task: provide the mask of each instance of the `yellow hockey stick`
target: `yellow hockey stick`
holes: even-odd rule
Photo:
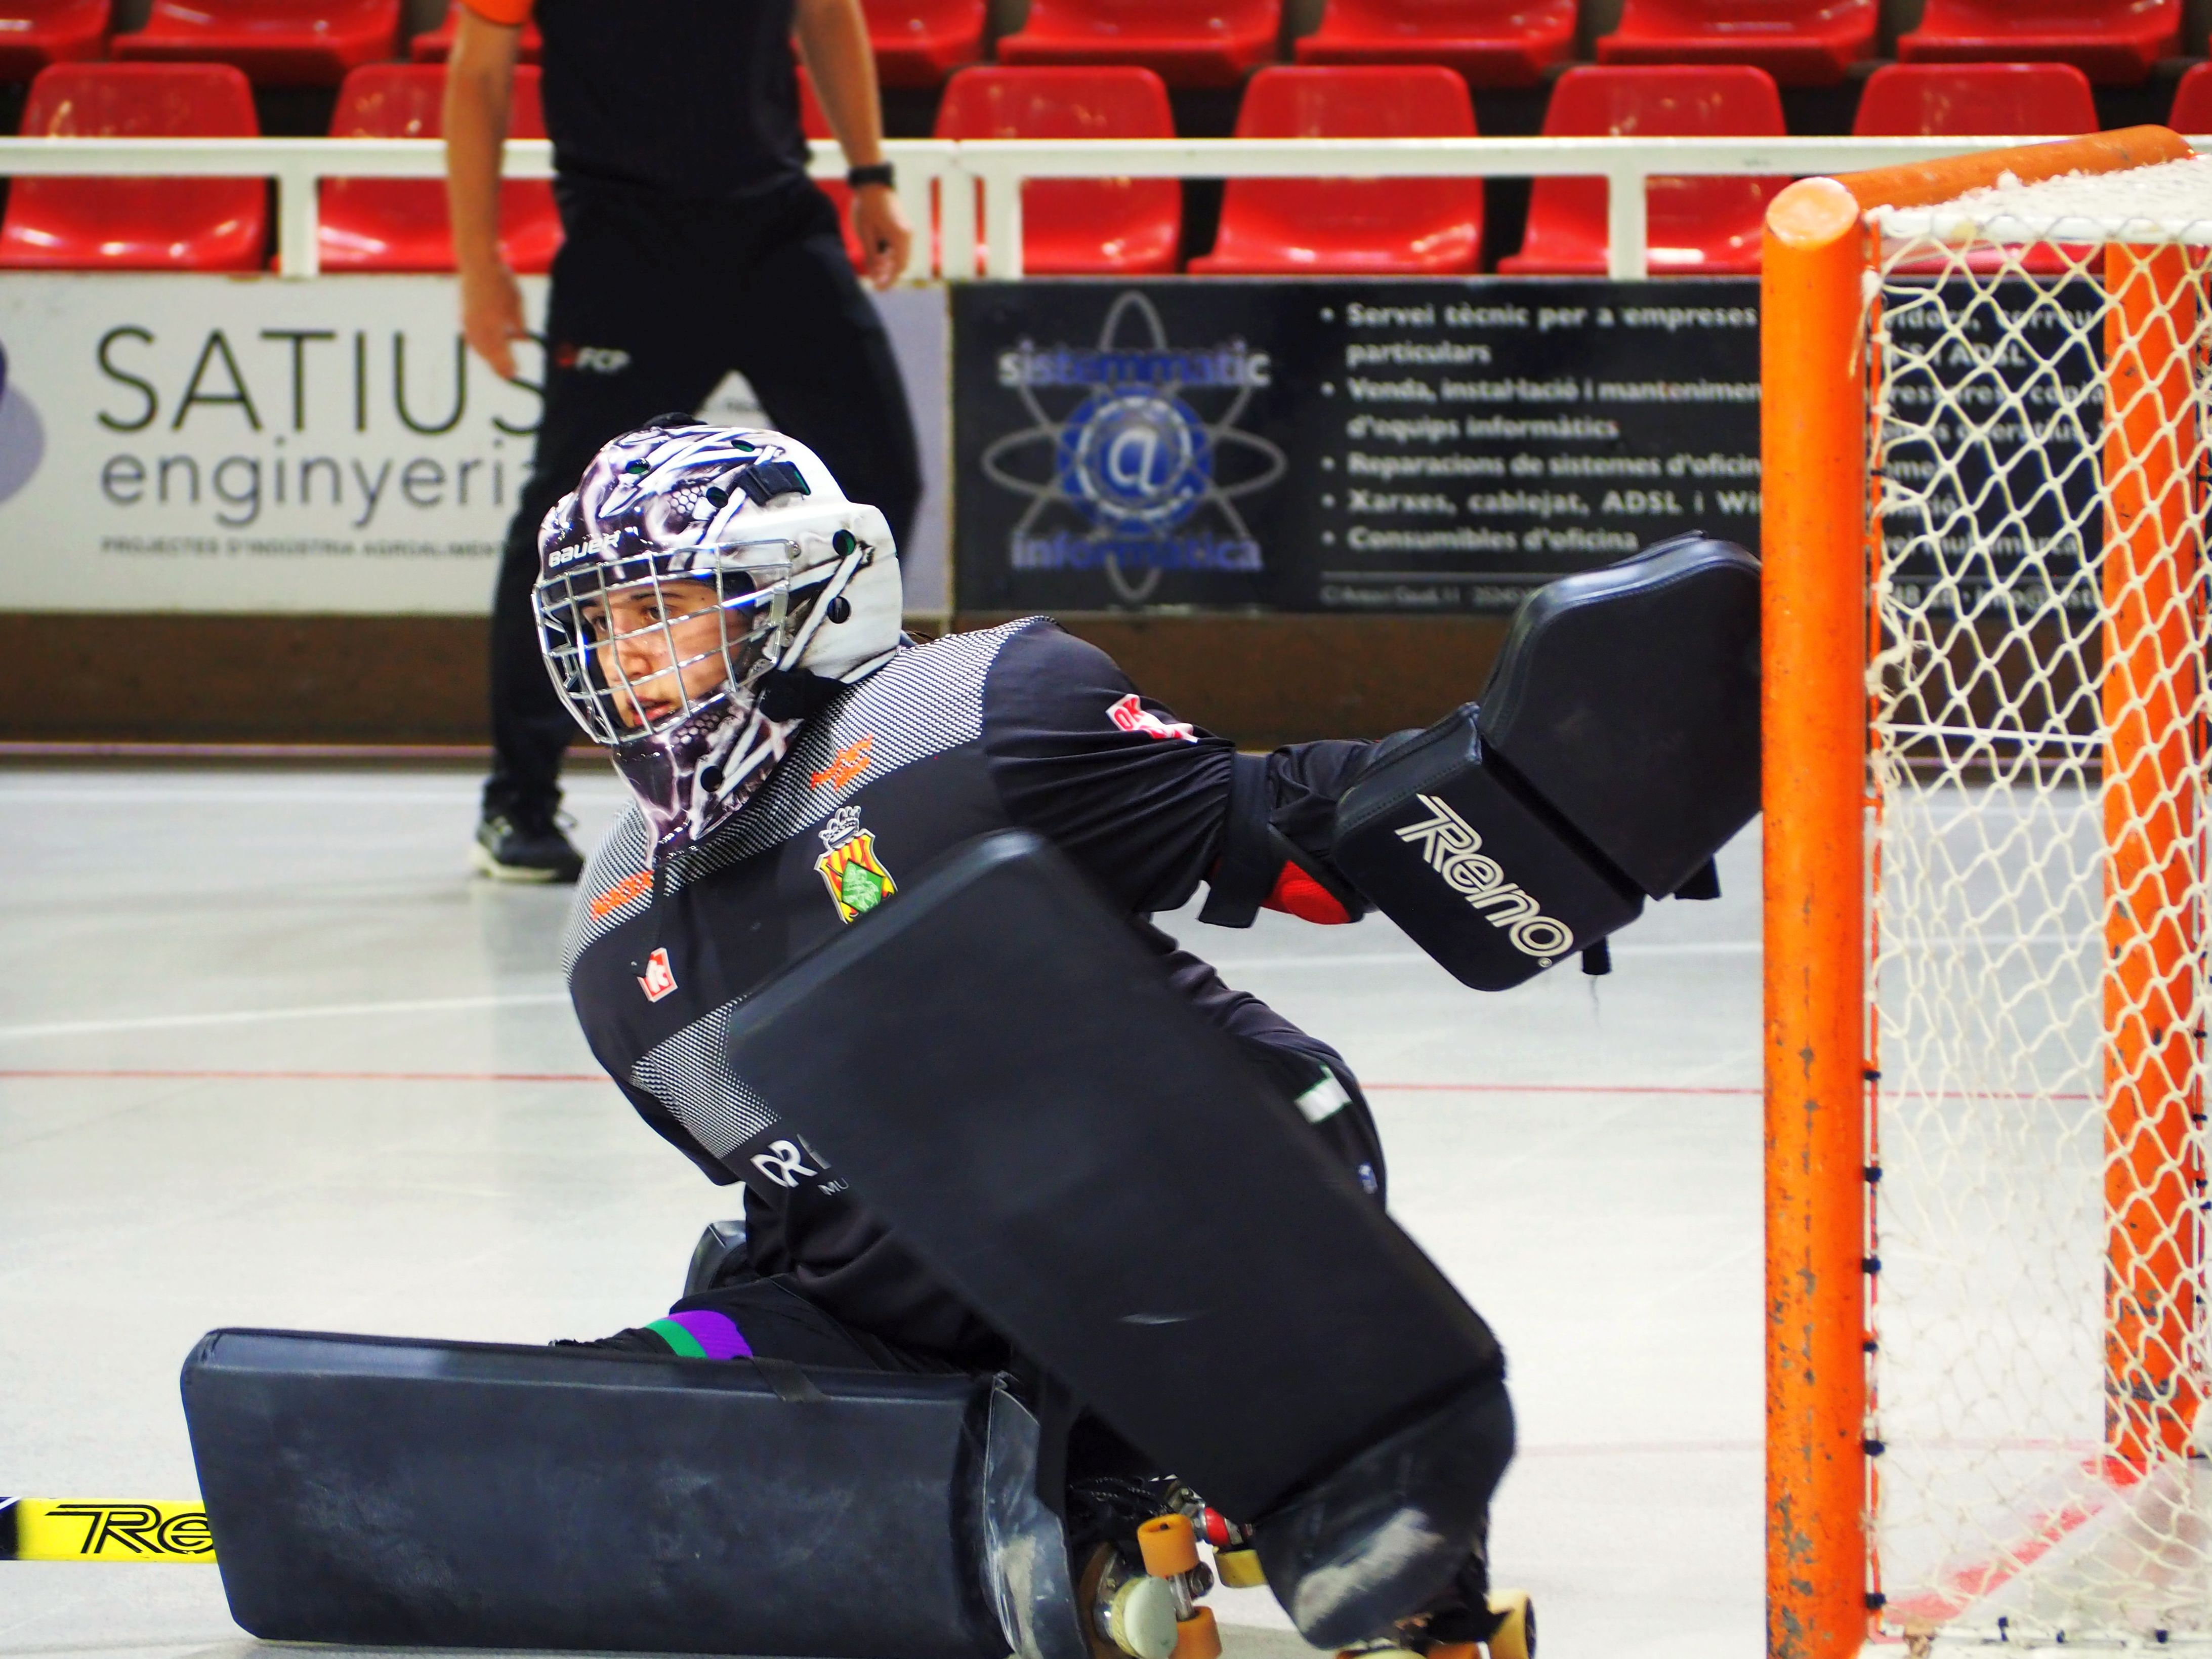
[[[198,1502],[121,1502],[0,1497],[0,1560],[128,1561],[213,1564],[216,1557],[204,1507]]]

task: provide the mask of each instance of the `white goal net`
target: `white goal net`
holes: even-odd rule
[[[1879,210],[1867,364],[1873,392],[1870,934],[1875,1206],[1869,1440],[1879,1630],[1919,1650],[1933,1640],[2212,1644],[2212,1481],[2204,1264],[2208,875],[2208,417],[2212,417],[2212,158],[1974,191],[1942,207]]]

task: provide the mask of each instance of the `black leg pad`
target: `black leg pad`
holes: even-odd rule
[[[1129,1441],[1231,1516],[1255,1520],[1420,1412],[1503,1372],[1496,1341],[1481,1320],[1236,1048],[1168,984],[1159,960],[1062,857],[1033,835],[1007,831],[959,849],[732,1012],[732,1067],[817,1149],[908,1247]]]
[[[204,1339],[183,1368],[183,1392],[195,1458],[233,1617],[258,1638],[322,1643],[817,1656],[830,1659],[1001,1659],[1013,1645],[994,1613],[984,1449],[994,1398],[990,1379],[811,1370],[802,1399],[782,1394],[750,1364],[576,1351],[263,1331],[218,1331]],[[1070,1620],[1061,1654],[1080,1654]]]
[[[1502,1380],[1490,1380],[1367,1449],[1259,1525],[1255,1540],[1268,1583],[1309,1643],[1326,1649],[1389,1637],[1393,1621],[1425,1607],[1449,1586],[1486,1539],[1488,1501],[1513,1453],[1514,1420]]]

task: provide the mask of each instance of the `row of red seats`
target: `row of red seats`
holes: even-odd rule
[[[1475,271],[1482,239],[1483,189],[1478,179],[1230,179],[1214,249],[1188,265],[1197,274],[1448,273]],[[1854,130],[1858,136],[2075,135],[2098,129],[2089,80],[2072,64],[1887,65],[1869,76]],[[1544,120],[1546,137],[1782,136],[1786,129],[1774,80],[1753,66],[1577,66],[1559,79]],[[1397,68],[1267,68],[1249,83],[1236,131],[1240,138],[1474,137],[1473,106],[1461,78],[1436,66]],[[953,77],[939,115],[939,137],[985,138],[1172,136],[1165,86],[1147,70],[1127,69],[1012,70],[976,67]],[[1039,274],[1158,274],[1176,270],[1182,191],[1176,180],[1037,181],[1024,186],[1024,270]],[[1755,273],[1765,204],[1787,180],[1778,178],[1654,179],[1648,191],[1648,260],[1656,274]],[[1508,275],[1604,275],[1608,264],[1605,183],[1568,178],[1535,181],[1522,250],[1498,263]],[[2185,76],[2181,118],[2212,124],[2212,64]]]
[[[1477,86],[1530,86],[1571,56],[1577,27],[1577,0],[1328,0],[1318,28],[1291,44],[1299,64],[1430,63],[1456,69]],[[1027,64],[1133,64],[1154,69],[1173,85],[1230,85],[1275,57],[1282,0],[1033,0],[1024,28],[997,42],[1000,62]],[[1832,84],[1875,52],[1881,0],[1625,0],[1617,29],[1595,42],[1600,64],[1731,64],[1762,68],[1784,84]],[[1903,62],[2033,61],[2069,62],[2100,82],[2139,82],[2159,59],[2180,51],[2182,0],[1926,0],[1921,22],[1896,43]],[[880,0],[870,11],[911,9],[914,0]]]
[[[1231,179],[1213,252],[1190,263],[1195,273],[1466,272],[1478,269],[1484,204],[1480,179]],[[258,269],[267,238],[266,187],[258,179],[21,179],[14,185],[0,231],[0,264],[56,268]],[[1279,67],[1261,70],[1246,88],[1236,132],[1243,138],[1474,137],[1474,108],[1464,79],[1441,67]],[[1869,77],[1856,124],[1858,135],[2080,134],[2098,125],[2088,80],[2073,65],[1885,66]],[[1775,82],[1754,67],[1577,67],[1561,76],[1545,118],[1547,136],[1780,136],[1785,129]],[[23,131],[40,137],[251,135],[257,130],[249,85],[238,70],[219,65],[62,64],[43,71],[32,88]],[[975,66],[952,77],[936,126],[944,138],[1171,137],[1167,87],[1143,68],[1033,69]],[[1024,186],[1024,265],[1038,274],[1170,272],[1178,268],[1182,191],[1175,179],[1040,180]],[[441,185],[434,180],[328,180],[321,191],[320,258],[332,270],[450,270],[453,259]],[[1657,179],[1650,185],[1650,262],[1657,272],[1706,273],[1756,270],[1761,216],[1781,179]],[[1605,185],[1596,179],[1547,179],[1534,183],[1525,242],[1499,269],[1515,274],[1602,273],[1606,267]],[[334,136],[435,137],[441,131],[442,67],[385,64],[356,69],[341,88]],[[525,180],[502,185],[502,243],[517,270],[545,270],[560,237],[549,185]],[[2177,94],[2175,125],[2212,131],[2212,63],[2191,70]],[[537,69],[519,70],[510,129],[514,137],[543,136]],[[803,101],[810,132],[827,134],[810,87]]]
[[[255,270],[265,264],[269,224],[266,184],[255,179],[25,179],[14,181],[0,231],[0,265],[21,268]],[[239,69],[220,64],[58,64],[33,81],[21,126],[27,135],[50,137],[240,137],[258,133],[250,82]],[[319,254],[327,270],[451,271],[455,259],[443,184],[440,180],[328,179],[319,187]],[[351,70],[342,85],[331,131],[337,137],[436,137],[442,135],[443,65],[374,64]],[[501,239],[504,257],[516,271],[545,272],[562,236],[550,185],[542,179],[501,183]],[[544,137],[538,68],[526,64],[517,69],[508,121],[511,137]]]
[[[110,37],[111,0],[0,0],[0,79],[26,79],[49,63],[96,58],[108,44],[121,60],[225,62],[267,83],[336,85],[352,68],[398,55],[401,0],[155,0],[144,28]],[[1232,87],[1279,55],[1283,0],[1032,0],[1025,27],[996,43],[1000,63],[1032,65],[1124,64],[1150,68],[1172,85]],[[1318,28],[1291,44],[1300,64],[1436,64],[1457,70],[1477,86],[1532,85],[1572,53],[1577,0],[1328,0]],[[1601,64],[1730,63],[1761,67],[1785,84],[1833,83],[1875,51],[1881,0],[1625,0],[1619,27],[1596,42]],[[1897,41],[1901,62],[2055,61],[2071,63],[2100,82],[2135,83],[2180,47],[2183,0],[1927,0],[1921,23]],[[933,86],[985,55],[987,0],[864,0],[881,78],[889,85]],[[416,61],[443,61],[455,24],[450,10],[443,27],[413,37],[409,53]],[[538,46],[532,28],[524,50],[533,60]]]

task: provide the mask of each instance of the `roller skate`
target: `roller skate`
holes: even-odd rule
[[[1213,1611],[1199,1602],[1218,1583],[1231,1589],[1263,1584],[1248,1532],[1205,1504],[1187,1485],[1170,1478],[1119,1476],[1071,1483],[1069,1522],[1071,1542],[1078,1562],[1077,1604],[1093,1659],[1218,1659],[1222,1644]],[[1200,1559],[1201,1540],[1214,1550],[1212,1569]]]

